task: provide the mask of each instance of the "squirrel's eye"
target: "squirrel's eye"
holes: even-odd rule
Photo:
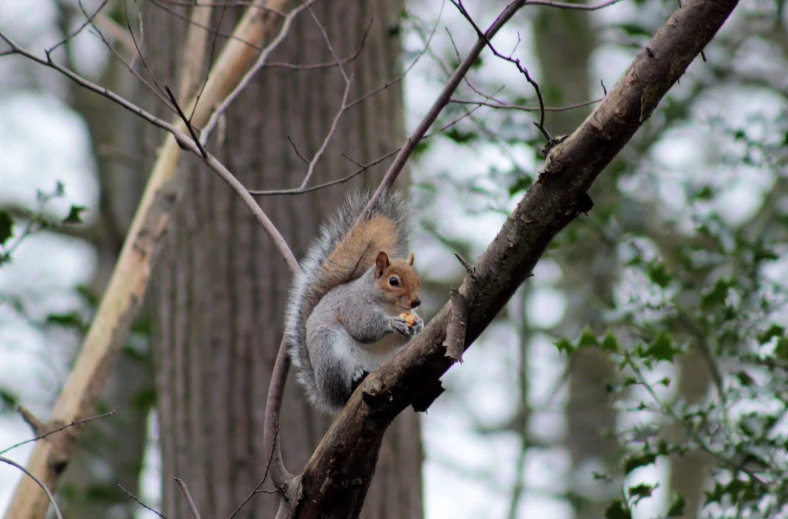
[[[391,277],[389,280],[389,284],[392,286],[399,286],[399,282],[398,278],[395,277]]]

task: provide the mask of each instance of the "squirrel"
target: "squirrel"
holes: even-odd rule
[[[301,273],[296,276],[291,287],[286,310],[285,338],[290,358],[297,371],[297,379],[305,388],[308,399],[319,409],[329,414],[338,413],[364,378],[386,360],[394,356],[410,339],[424,328],[423,320],[413,312],[420,304],[420,279],[413,266],[413,253],[404,260],[410,229],[408,221],[409,209],[402,196],[395,192],[384,192],[373,209],[360,218],[370,197],[356,193],[349,196],[344,205],[320,230],[318,237],[310,247],[301,263]]]

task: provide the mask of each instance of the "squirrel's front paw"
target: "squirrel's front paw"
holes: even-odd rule
[[[406,337],[411,337],[415,331],[411,328],[408,324],[404,318],[398,317],[391,317],[388,321],[388,328],[393,331],[397,332]]]
[[[418,316],[416,316],[416,321],[412,324],[411,329],[411,334],[414,335],[420,333],[424,328],[424,322],[422,318]]]

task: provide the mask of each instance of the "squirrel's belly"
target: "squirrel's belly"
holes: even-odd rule
[[[381,364],[395,355],[407,342],[405,338],[396,333],[391,333],[379,341],[371,344],[359,344],[358,352],[359,356],[359,360],[367,371],[374,371]]]

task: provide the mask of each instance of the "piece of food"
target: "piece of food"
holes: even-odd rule
[[[405,321],[409,328],[414,326],[418,319],[417,315],[413,313],[408,312],[404,312],[404,313],[399,314],[399,318],[403,319]]]

